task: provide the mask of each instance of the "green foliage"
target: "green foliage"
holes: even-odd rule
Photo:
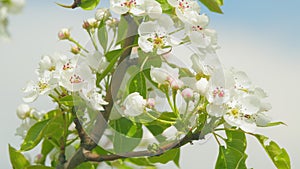
[[[98,38],[99,42],[101,45],[104,51],[104,53],[106,53],[108,40],[108,34],[105,23],[104,21],[101,21],[98,28]]]
[[[140,93],[141,96],[146,99],[147,95],[147,91],[146,80],[144,74],[142,72],[138,72],[135,76],[133,76],[132,80],[130,82],[129,89],[129,93],[137,92]]]
[[[84,162],[86,163],[83,163],[76,167],[76,169],[95,169],[95,166],[92,164],[88,162]]]
[[[222,14],[223,13],[220,7],[222,4],[223,6],[223,0],[198,0],[205,5],[210,11]]]
[[[97,7],[97,6],[100,2],[100,0],[81,0],[81,3],[79,5],[82,9],[87,10],[92,10]]]
[[[176,149],[178,148],[174,149],[168,150],[163,154],[159,156],[157,156],[149,157],[148,160],[152,163],[160,163],[165,164],[171,161],[172,161],[179,167],[180,151],[180,149]]]
[[[55,169],[53,167],[49,167],[40,165],[33,165],[35,166],[31,166],[24,168],[27,169]]]
[[[228,131],[230,130],[226,131],[227,139],[223,141],[227,142],[226,143],[226,147],[220,145],[218,158],[215,167],[217,169],[232,169],[236,168],[241,169],[245,169],[247,168],[245,163],[247,156],[245,152],[247,144],[245,135],[243,131],[239,130],[233,131]]]
[[[23,169],[30,165],[29,161],[25,158],[23,154],[19,152],[14,148],[9,145],[9,150],[10,160],[13,168],[16,169]]]
[[[115,132],[113,139],[113,143],[114,149],[116,153],[129,152],[131,151],[138,146],[142,138],[143,134],[142,125],[139,123],[134,123],[130,120],[126,118],[119,118],[121,119],[111,121],[110,124],[117,132]]]
[[[280,148],[278,144],[273,141],[268,142],[269,140],[270,139],[262,135],[257,134],[253,135],[258,139],[261,144],[271,159],[276,167],[279,169],[290,169],[291,167],[290,160],[289,156],[287,152],[284,148]]]
[[[46,127],[49,121],[50,120],[44,120],[39,122],[38,122],[33,125],[29,130],[21,146],[21,150],[24,151],[28,151],[34,148],[40,142],[43,137],[44,130]]]
[[[128,38],[127,35],[128,27],[128,23],[124,16],[122,15],[121,14],[119,25],[118,23],[119,27],[118,25],[117,37],[116,44],[120,44],[121,42],[127,38]]]
[[[45,164],[46,157],[47,157],[49,153],[53,150],[54,146],[48,139],[44,139],[42,143],[42,147],[41,151],[42,157],[40,161],[40,164]]]

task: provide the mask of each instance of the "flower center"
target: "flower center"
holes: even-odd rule
[[[234,116],[234,118],[238,118],[239,116],[239,110],[235,108],[236,109],[232,109],[230,112],[230,114]]]
[[[224,97],[225,96],[225,92],[222,88],[221,86],[221,88],[217,87],[213,92],[213,97],[218,97],[216,96],[220,97]]]
[[[39,91],[43,91],[49,87],[49,85],[47,83],[39,81],[38,83]]]
[[[64,65],[63,66],[63,70],[68,70],[72,68],[72,64],[71,66],[70,62],[69,62]]]
[[[52,66],[48,69],[51,73],[51,71],[55,71],[56,69],[56,67],[54,66]]]
[[[192,26],[192,31],[202,31],[204,29],[200,26],[198,25],[196,26]]]
[[[156,34],[152,40],[153,44],[155,48],[162,48],[163,47],[165,43],[164,42],[164,36],[159,36]]]
[[[121,6],[124,7],[124,6],[130,8],[137,6],[136,5],[136,0],[126,0],[125,2],[121,3]]]
[[[178,7],[183,14],[185,10],[189,8],[190,8],[189,2],[185,0],[178,0],[179,4]]]
[[[71,76],[70,81],[72,84],[76,84],[81,83],[84,81],[79,75],[73,74],[75,75]]]

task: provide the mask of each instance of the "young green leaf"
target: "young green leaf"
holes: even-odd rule
[[[220,4],[221,0],[219,3],[219,0],[218,1],[214,0],[198,0],[205,5],[210,11],[222,14],[223,13],[220,7]]]
[[[168,150],[163,154],[159,156],[155,156],[151,157],[148,158],[150,162],[155,163],[160,163],[165,164],[171,161],[173,161],[177,166],[178,164],[180,153],[180,149],[176,148],[178,149],[174,149]]]
[[[87,10],[92,10],[99,4],[100,0],[81,0],[80,4],[79,5],[82,9]]]
[[[291,168],[290,159],[288,154],[286,150],[282,148],[280,148],[278,144],[273,141],[270,141],[268,144],[269,138],[266,137],[262,135],[257,134],[253,135],[258,139],[261,144],[271,159],[276,167],[279,169],[289,169]]]
[[[28,151],[32,149],[36,146],[38,145],[41,140],[43,136],[44,129],[45,129],[49,121],[50,120],[45,120],[38,122],[31,127],[28,132],[24,140],[24,141],[21,146],[21,151]]]
[[[101,45],[103,49],[104,53],[106,53],[108,40],[108,34],[105,23],[104,21],[101,21],[100,25],[99,23],[98,32],[98,38],[99,42]]]
[[[29,161],[25,158],[23,154],[19,152],[14,148],[9,145],[9,150],[10,160],[13,168],[16,169],[23,169],[30,165]]]
[[[144,74],[141,72],[140,72],[136,74],[130,82],[129,89],[129,93],[133,93],[136,92],[140,93],[141,96],[143,96],[144,100],[147,96],[147,91],[146,80]]]
[[[126,37],[128,28],[128,23],[124,16],[122,15],[121,15],[119,24],[118,29],[116,44],[116,45],[119,44],[128,37]]]
[[[220,146],[219,149],[219,153],[217,161],[215,167],[215,169],[245,169],[247,168],[245,163],[247,156],[245,152],[247,144],[246,139],[244,132],[240,130],[235,130],[237,131],[226,131],[227,138],[225,141],[227,146],[225,149],[225,146]]]
[[[134,123],[130,120],[126,118],[120,118],[120,119],[112,121],[111,120],[111,125],[116,131],[114,135],[113,142],[114,149],[116,153],[120,153],[129,152],[131,151],[138,146],[142,138],[143,134],[143,132],[142,125],[138,123]]]
[[[42,157],[40,161],[40,164],[45,164],[46,159],[49,153],[53,150],[54,146],[48,139],[44,139],[42,143],[42,147],[41,151]]]

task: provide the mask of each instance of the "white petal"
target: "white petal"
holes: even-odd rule
[[[143,35],[152,33],[156,31],[157,25],[155,22],[151,21],[147,22],[145,22],[141,23],[138,29],[138,33],[139,35]]]

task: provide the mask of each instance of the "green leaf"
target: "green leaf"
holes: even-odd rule
[[[90,162],[87,162],[83,163],[76,167],[76,169],[95,169],[94,164],[93,166]]]
[[[82,9],[87,10],[92,10],[99,4],[100,0],[81,0],[81,3],[79,5]]]
[[[222,9],[221,11],[220,5],[221,1],[217,0],[198,0],[205,5],[210,11],[218,13],[223,14]]]
[[[167,0],[157,0],[157,3],[158,1],[161,5],[161,7],[163,11],[163,13],[172,14],[173,9],[172,11],[173,8],[168,2]]]
[[[147,91],[146,80],[144,74],[142,72],[138,72],[133,78],[130,82],[129,89],[129,93],[132,93],[137,92],[142,96],[145,100],[147,96]]]
[[[127,38],[129,38],[125,36],[127,36],[128,24],[128,22],[127,21],[123,15],[121,15],[119,24],[118,25],[118,31],[117,36],[116,45],[120,44],[121,42]]]
[[[65,106],[74,107],[72,106],[78,105],[84,103],[82,100],[82,98],[76,95],[69,95],[64,97],[63,97],[59,99],[59,103],[65,105]]]
[[[245,135],[243,131],[239,130],[233,131],[228,131],[230,130],[226,131],[227,138],[225,141],[227,146],[225,149],[225,146],[220,146],[219,149],[219,153],[217,161],[215,167],[215,169],[245,169],[247,168],[245,163],[247,156],[245,152],[247,144]]]
[[[44,135],[45,139],[47,139],[53,144],[54,144],[59,147],[60,144],[59,143],[60,140],[63,135],[65,125],[66,125],[63,119],[63,118],[62,114],[58,114],[58,115],[51,119],[48,124],[44,131]]]
[[[100,25],[99,23],[98,32],[98,38],[99,42],[101,45],[104,51],[104,53],[106,53],[108,40],[108,34],[105,23],[104,21],[101,21]]]
[[[111,71],[114,67],[119,58],[122,54],[124,50],[125,49],[120,49],[112,51],[111,51],[107,53],[105,54],[107,55],[105,55],[108,61],[110,62],[106,69],[100,74],[98,72],[97,75],[96,83],[98,86],[100,82],[106,77],[108,73],[112,72]]]
[[[172,149],[168,150],[163,154],[159,156],[157,156],[149,157],[148,160],[152,163],[160,163],[165,164],[171,161],[175,161],[174,162],[177,166],[179,159],[180,149],[176,148],[177,149]]]
[[[44,130],[47,125],[49,121],[50,120],[45,120],[38,122],[31,127],[28,132],[24,140],[24,141],[21,146],[21,151],[28,151],[32,149],[36,146],[38,145],[41,140],[42,139]]]
[[[253,135],[258,139],[261,144],[271,159],[276,167],[279,169],[290,169],[291,167],[290,160],[289,156],[287,152],[284,148],[280,148],[278,144],[273,141],[270,141],[268,144],[269,138],[266,137],[262,135],[257,134]]]
[[[56,168],[50,167],[39,165],[35,165],[33,166],[26,167],[26,169],[54,169]]]
[[[141,157],[143,158],[129,158],[125,160],[139,166],[154,166],[154,165],[150,163],[150,162],[147,158]]]
[[[19,152],[14,148],[9,145],[9,150],[10,160],[13,168],[16,169],[23,169],[30,165],[29,161],[25,158],[23,154]]]
[[[113,138],[113,144],[115,152],[118,153],[130,152],[131,151],[138,146],[141,140],[143,135],[143,131],[142,126],[140,123],[134,123],[130,120],[124,117],[117,120],[111,121],[111,125],[116,131]]]
[[[266,125],[264,126],[258,126],[261,127],[271,127],[280,125],[284,125],[287,126],[284,122],[271,122]]]
[[[48,139],[44,139],[42,145],[41,153],[42,155],[42,159],[40,160],[40,164],[45,164],[46,159],[49,153],[53,150],[54,146]]]

